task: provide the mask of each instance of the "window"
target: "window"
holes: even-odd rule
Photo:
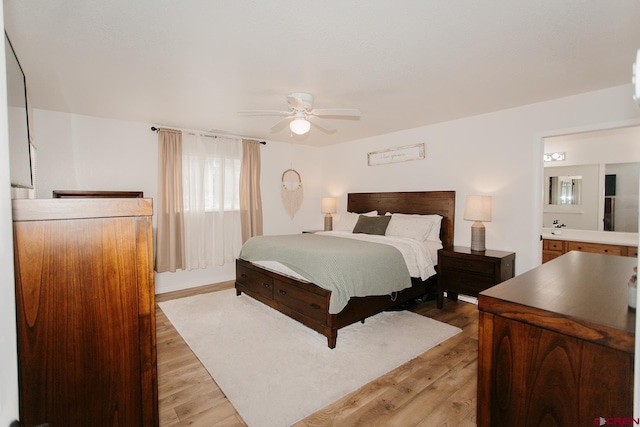
[[[242,155],[242,140],[222,137],[212,137],[183,133],[182,138],[182,165],[186,269],[188,270],[233,262],[239,252],[241,245],[241,230],[239,184]]]
[[[235,211],[239,210],[239,182],[241,163],[241,159],[215,157],[210,156],[206,158],[204,169],[204,179],[205,187],[204,191],[205,201],[205,211]]]

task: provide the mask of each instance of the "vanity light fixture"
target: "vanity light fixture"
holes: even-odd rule
[[[331,213],[336,213],[336,198],[330,197],[323,197],[321,201],[321,212],[326,214],[324,220],[324,231],[332,231],[332,217]]]
[[[464,213],[464,219],[466,220],[475,221],[471,228],[471,250],[475,252],[485,252],[485,227],[482,222],[491,222],[492,206],[492,200],[491,196],[467,196]]]
[[[558,161],[563,161],[567,158],[565,152],[555,152],[553,153],[545,153],[544,156],[544,160],[545,162]]]

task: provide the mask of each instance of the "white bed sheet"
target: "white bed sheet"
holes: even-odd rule
[[[401,253],[406,263],[411,277],[420,277],[422,281],[427,279],[436,273],[435,268],[437,264],[437,256],[438,250],[442,248],[442,243],[434,241],[426,241],[420,242],[414,239],[401,237],[372,235],[367,234],[353,233],[349,231],[329,231],[316,233],[324,235],[355,239],[390,245],[396,247]],[[253,263],[276,272],[295,278],[302,281],[309,282],[309,280],[281,263],[274,261],[254,261]]]

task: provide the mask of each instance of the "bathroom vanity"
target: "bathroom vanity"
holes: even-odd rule
[[[637,257],[638,247],[638,233],[632,233],[595,231],[564,229],[554,229],[544,228],[542,235],[542,262],[544,263],[571,251],[577,251],[613,255],[633,257]]]

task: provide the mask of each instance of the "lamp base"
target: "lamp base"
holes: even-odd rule
[[[330,213],[327,213],[324,218],[324,231],[332,231],[332,217]]]
[[[483,252],[486,250],[485,245],[485,227],[481,221],[475,221],[471,228],[471,251]]]

